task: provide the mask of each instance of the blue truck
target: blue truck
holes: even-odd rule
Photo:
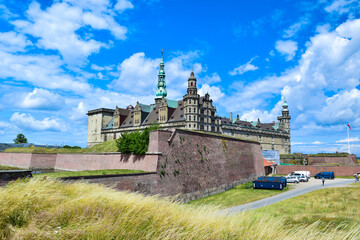
[[[253,188],[256,189],[275,189],[282,190],[287,186],[287,182],[285,177],[272,177],[260,176],[262,177],[258,177],[258,179],[253,181]]]
[[[324,178],[333,179],[335,178],[334,172],[327,172],[323,171],[321,172],[320,172],[313,177],[316,179],[320,179],[324,177]]]

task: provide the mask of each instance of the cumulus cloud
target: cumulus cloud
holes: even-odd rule
[[[83,120],[87,119],[87,114],[86,116],[87,110],[87,109],[82,101],[77,105],[77,107],[72,109],[72,114],[70,118],[72,120],[76,121]]]
[[[246,72],[250,71],[254,71],[260,68],[250,63],[256,58],[251,58],[250,61],[243,65],[238,66],[240,67],[235,68],[231,71],[228,73],[233,76],[236,75],[240,75]]]
[[[11,116],[10,120],[11,122],[21,129],[35,131],[61,131],[64,129],[59,122],[55,119],[45,118],[42,120],[37,120],[30,114],[16,112]]]
[[[125,26],[120,26],[114,19],[114,14],[110,9],[110,1],[89,1],[85,0],[79,1],[70,1],[56,2],[52,5],[44,10],[42,10],[39,3],[35,2],[31,3],[26,13],[28,20],[16,20],[12,22],[21,33],[26,33],[38,38],[36,45],[40,48],[59,51],[65,61],[71,65],[80,65],[85,62],[88,56],[99,51],[101,47],[107,47],[108,44],[81,36],[77,31],[88,26],[96,30],[108,30],[118,39],[125,39],[127,30]],[[91,33],[89,30],[84,33]]]
[[[70,90],[78,93],[81,92],[86,92],[91,89],[86,80],[69,75],[62,70],[62,60],[57,56],[12,54],[6,52],[0,51],[0,78],[6,79],[7,77],[17,81],[25,81],[30,83],[35,86],[44,88]]]
[[[324,29],[313,36],[307,44],[304,52],[301,56],[296,66],[284,72],[279,76],[268,76],[260,80],[246,84],[242,82],[237,82],[233,84],[236,91],[231,98],[225,98],[222,104],[228,111],[254,112],[250,115],[259,115],[268,104],[270,99],[272,99],[280,93],[287,99],[289,106],[290,114],[294,116],[298,116],[293,123],[295,123],[295,129],[301,127],[297,134],[303,134],[304,131],[308,133],[315,131],[337,131],[343,122],[351,120],[353,126],[360,126],[360,115],[357,109],[360,104],[358,87],[360,82],[360,19],[355,20],[350,20],[340,25],[334,31],[327,31]],[[318,129],[319,124],[332,126],[325,129]],[[310,127],[303,128],[305,123]],[[247,114],[246,118],[251,118]]]
[[[207,93],[209,93],[210,97],[215,101],[213,102],[219,101],[223,96],[224,98],[224,93],[220,90],[221,89],[215,86],[211,86],[207,84],[203,84],[201,88],[198,91],[199,95],[203,96]]]
[[[64,99],[58,94],[55,94],[45,89],[39,88],[35,88],[32,92],[28,93],[20,102],[18,105],[20,107],[30,109],[54,110],[57,110],[62,108],[63,103]]]
[[[290,40],[285,40],[287,41],[282,40],[278,40],[275,45],[276,50],[282,55],[285,56],[286,61],[289,61],[293,59],[295,55],[298,48],[297,46],[297,42]]]
[[[126,0],[119,0],[115,5],[114,7],[116,11],[122,12],[126,10],[126,9],[130,9],[134,8],[134,6],[130,1]]]
[[[12,31],[10,32],[0,32],[0,49],[1,51],[12,52],[23,52],[27,46],[32,45],[31,41],[30,41],[23,35]]]
[[[117,91],[133,93],[144,95],[149,94],[153,94],[156,89],[158,70],[160,59],[158,58],[154,59],[146,57],[144,52],[136,53],[126,59],[118,66],[120,76],[107,86]],[[167,89],[169,98],[176,99],[182,96],[187,86],[187,80],[190,74],[192,68],[197,78],[199,78],[198,74],[205,71],[201,64],[195,62],[199,56],[199,52],[195,51],[193,52],[175,52],[172,57],[165,59],[165,68]],[[213,75],[208,78],[217,77]],[[205,75],[203,79],[207,79]]]

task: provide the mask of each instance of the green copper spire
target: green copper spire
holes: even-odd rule
[[[160,67],[158,77],[158,83],[157,85],[158,89],[156,91],[156,98],[154,99],[160,99],[167,96],[167,93],[165,81],[165,73],[164,66],[163,55],[163,51],[162,49],[162,54],[160,63]]]

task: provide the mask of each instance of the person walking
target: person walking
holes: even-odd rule
[[[322,184],[324,187],[325,180],[324,176],[323,178],[322,176]]]

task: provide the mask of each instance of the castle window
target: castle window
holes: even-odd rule
[[[193,82],[191,82],[191,86],[193,86]]]
[[[196,128],[196,124],[194,124],[194,128]]]

